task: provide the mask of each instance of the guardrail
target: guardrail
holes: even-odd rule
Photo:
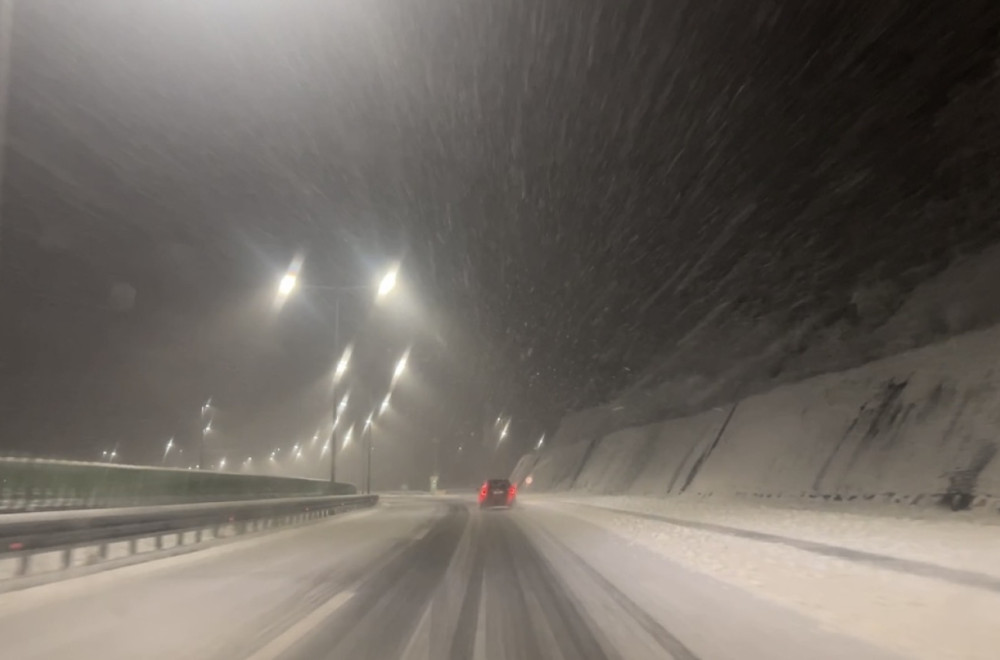
[[[18,458],[0,458],[0,512],[78,509],[260,499],[354,494],[358,491],[353,485],[313,479],[96,463]]]
[[[208,539],[226,537],[327,516],[354,509],[374,506],[378,501],[378,495],[353,495],[146,507],[119,509],[10,514],[0,518],[0,578],[12,578],[86,565],[146,552],[200,543]],[[44,557],[45,561],[36,566],[32,559]]]

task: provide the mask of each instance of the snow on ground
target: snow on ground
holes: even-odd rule
[[[559,500],[572,501],[610,508],[647,513],[767,533],[933,564],[961,570],[980,572],[1000,578],[1000,517],[982,517],[969,512],[956,513],[940,509],[872,504],[821,505],[798,501],[771,505],[756,504],[745,500],[688,498],[649,498],[630,496],[560,496]]]
[[[925,510],[911,517],[882,516],[858,506],[850,510],[825,511],[803,508],[754,506],[743,502],[699,501],[682,498],[657,499],[629,497],[534,496],[526,499],[527,505],[551,507],[585,519],[698,572],[705,573],[811,617],[830,630],[848,634],[906,656],[921,659],[987,660],[996,658],[1000,647],[1000,591],[995,580],[1000,574],[1000,525],[980,519],[947,518]],[[755,531],[984,574],[984,582],[976,587],[948,579],[947,571],[936,577],[926,577],[840,557],[826,556],[795,547],[643,518],[607,509],[618,509]]]

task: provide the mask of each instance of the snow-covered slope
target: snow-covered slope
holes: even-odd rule
[[[1000,496],[1000,459],[996,459],[1000,429],[1000,325],[838,373],[824,374],[695,415],[603,434],[593,420],[607,418],[607,409],[568,420],[550,449],[521,461],[515,476],[522,480],[531,473],[534,490],[576,489],[599,493],[723,495],[765,498],[822,498],[832,500],[874,500],[923,504],[941,502],[959,508],[995,508]]]

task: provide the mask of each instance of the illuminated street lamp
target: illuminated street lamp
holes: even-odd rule
[[[286,271],[278,282],[276,302],[280,304],[297,288],[303,260],[300,255],[296,255]]]
[[[379,410],[379,414],[381,415],[387,412],[390,406],[391,398],[391,393],[387,394],[381,405]]]
[[[329,291],[332,295],[332,312],[333,346],[338,350],[340,346],[340,298],[342,294],[355,294],[363,291],[370,295],[373,287],[369,284],[358,286],[335,286],[313,285],[304,288]],[[300,286],[299,277],[302,266],[302,257],[298,254],[278,283],[276,305],[280,306]],[[399,264],[395,263],[381,277],[375,287],[375,302],[378,303],[396,288],[399,275]],[[339,422],[347,403],[343,402],[333,412],[334,421],[329,442],[331,451],[330,476],[331,485],[336,480],[337,432]],[[334,386],[340,382],[350,366],[351,347],[347,346],[334,369]]]
[[[336,366],[334,374],[334,381],[335,383],[339,382],[348,369],[353,350],[351,345],[348,345],[345,349],[341,357]]]
[[[365,451],[366,455],[365,460],[366,469],[365,476],[365,490],[366,494],[371,494],[371,485],[373,442],[373,425],[369,423],[364,427],[366,432],[364,435],[367,441],[365,444]],[[383,412],[388,406],[389,398],[388,394],[382,405]],[[373,415],[370,415],[368,419],[371,422]]]
[[[219,464],[219,470],[223,470],[224,469],[226,465],[226,460],[224,456],[220,461]]]
[[[396,363],[392,378],[392,383],[395,384],[405,371],[406,369],[409,353],[409,349],[407,349]]]
[[[378,286],[376,299],[379,300],[383,298],[391,292],[396,287],[398,274],[398,266],[393,266],[390,270],[385,273],[381,279]]]
[[[279,295],[286,296],[290,294],[295,288],[297,284],[297,276],[287,272],[280,280],[278,288]]]
[[[373,422],[374,411],[370,413],[366,420],[364,428],[365,432],[366,431],[370,428]]]
[[[353,435],[354,427],[352,424],[345,433],[343,446],[345,448],[351,443]]]
[[[165,449],[161,463],[165,464],[167,458],[170,452],[174,445],[174,439],[175,438],[171,437],[166,444]]]
[[[202,429],[201,440],[199,451],[199,465],[207,465],[205,453],[206,447],[206,436],[212,429],[212,418],[211,414],[212,404],[212,397],[209,397],[201,407],[200,421],[204,422],[207,413],[208,415],[208,421]]]

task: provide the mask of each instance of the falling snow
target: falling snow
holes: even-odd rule
[[[265,460],[278,438],[285,450],[330,425],[330,373],[347,340],[363,339],[354,352],[364,370],[381,375],[358,385],[349,414],[358,429],[383,395],[397,357],[412,344],[414,385],[393,395],[399,436],[464,438],[502,411],[511,415],[510,440],[496,460],[511,463],[566,411],[621,398],[639,418],[695,409],[769,383],[855,363],[995,319],[972,312],[890,332],[917,287],[999,238],[996,178],[1000,6],[987,0],[846,6],[839,2],[456,2],[441,0],[299,3],[139,3],[20,2],[15,16],[0,251],[0,439],[9,450],[88,457],[119,441],[132,461],[157,461],[167,436],[189,444],[199,437],[198,405],[210,394],[218,400],[218,442],[252,449]],[[280,316],[268,317],[258,299],[301,251],[305,282],[342,286],[368,282],[390,260],[400,259],[412,305],[376,318],[366,302],[351,296],[340,305],[342,336],[333,338],[329,300],[318,294],[291,300]],[[415,483],[429,463],[427,444],[398,442],[399,467],[386,478]]]

